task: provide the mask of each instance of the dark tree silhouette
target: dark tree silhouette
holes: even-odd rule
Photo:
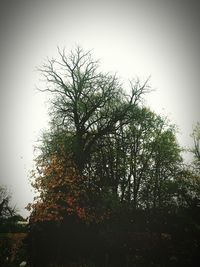
[[[55,265],[74,266],[176,266],[190,266],[197,257],[197,250],[200,246],[198,241],[199,231],[199,216],[195,215],[199,208],[199,173],[184,165],[181,155],[181,149],[177,143],[175,126],[170,124],[166,119],[156,114],[144,105],[143,99],[146,93],[150,91],[147,80],[142,84],[138,79],[130,83],[130,89],[125,89],[118,76],[99,71],[99,62],[93,59],[91,54],[78,47],[68,54],[58,49],[59,59],[48,60],[39,70],[44,77],[45,87],[40,90],[48,93],[50,98],[50,127],[42,136],[33,172],[33,187],[39,192],[34,202],[28,206],[31,211],[29,241],[29,264],[35,267]],[[199,148],[199,133],[196,129],[193,134],[195,162],[197,167]]]

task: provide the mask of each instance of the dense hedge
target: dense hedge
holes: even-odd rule
[[[192,215],[192,210],[184,209],[172,214],[161,212],[153,213],[148,215],[143,211],[139,211],[132,215],[132,218],[119,215],[110,219],[109,221],[99,224],[86,225],[72,217],[66,218],[66,221],[62,223],[50,222],[39,223],[32,226],[31,233],[28,240],[29,246],[28,252],[30,265],[34,267],[57,266],[93,266],[97,267],[152,266],[193,266],[199,260],[200,238],[200,227],[199,215],[195,212],[194,218]]]

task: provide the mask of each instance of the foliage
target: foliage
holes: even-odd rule
[[[197,172],[200,174],[200,123],[198,122],[194,128],[193,131],[192,136],[194,144],[194,146],[191,151],[193,153],[194,159],[194,166]]]
[[[31,217],[31,222],[48,221],[62,221],[68,216],[75,216],[81,220],[85,221],[87,223],[94,221],[98,222],[106,215],[100,209],[97,213],[97,206],[93,207],[89,197],[94,197],[94,192],[90,191],[88,195],[87,181],[85,177],[79,174],[73,162],[62,154],[52,155],[48,158],[42,159],[40,156],[37,160],[37,169],[33,173],[34,182],[33,185],[35,189],[39,191],[39,196],[35,198],[35,202],[29,205],[27,209],[33,210]]]
[[[30,223],[30,231],[28,240],[29,248],[29,263],[34,267],[55,265],[76,266],[90,265],[97,266],[131,266],[135,263],[139,266],[174,266],[177,262],[184,267],[184,262],[182,252],[190,251],[185,258],[185,262],[190,263],[200,245],[195,236],[199,236],[199,218],[192,215],[194,208],[198,210],[199,192],[199,174],[183,166],[181,151],[176,139],[175,126],[169,124],[166,119],[156,114],[142,104],[143,95],[149,91],[148,80],[142,84],[139,80],[131,81],[129,93],[125,90],[116,75],[99,72],[99,62],[93,59],[90,52],[85,52],[78,47],[68,55],[58,49],[60,60],[51,59],[39,69],[47,82],[47,87],[41,91],[50,93],[51,108],[50,113],[51,121],[49,130],[44,133],[39,148],[39,152],[35,162],[36,167],[32,174],[32,184],[38,194],[33,203],[27,207],[31,210]],[[198,150],[198,137],[195,132],[195,146]],[[186,236],[181,238],[181,230]],[[191,213],[188,220],[186,213]],[[179,244],[183,247],[179,252]],[[188,235],[189,231],[191,235],[191,240]]]

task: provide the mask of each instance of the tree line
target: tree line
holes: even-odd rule
[[[109,73],[104,73],[99,70],[99,61],[93,59],[91,52],[85,52],[81,47],[77,47],[68,54],[63,50],[58,49],[59,59],[50,59],[39,68],[45,82],[45,88],[40,89],[48,94],[50,98],[50,125],[48,130],[44,132],[38,146],[38,152],[35,162],[35,168],[32,172],[32,184],[38,193],[33,203],[28,206],[31,212],[30,219],[30,232],[27,240],[30,266],[106,266],[191,266],[196,258],[199,247],[199,222],[200,178],[199,174],[200,154],[200,136],[199,123],[193,131],[194,147],[192,151],[194,158],[194,163],[190,166],[186,166],[181,155],[182,149],[177,142],[175,126],[169,123],[167,119],[157,114],[144,105],[143,99],[151,90],[148,79],[143,83],[138,79],[130,81],[130,87],[125,89],[123,84],[117,76]]]

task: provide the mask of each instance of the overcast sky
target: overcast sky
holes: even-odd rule
[[[146,104],[159,114],[167,115],[171,121],[179,127],[178,141],[183,146],[190,146],[192,142],[190,135],[194,124],[200,119],[199,94],[200,60],[200,8],[197,1],[173,0],[123,0],[119,1],[71,0],[60,1],[30,0],[1,1],[0,12],[0,121],[1,125],[0,152],[0,183],[8,186],[13,195],[13,201],[19,209],[22,215],[26,215],[24,208],[32,199],[33,195],[28,179],[28,174],[31,168],[33,157],[33,147],[41,131],[47,124],[47,109],[45,105],[46,97],[42,93],[38,93],[35,89],[39,82],[39,76],[35,69],[48,57],[57,57],[57,46],[64,47],[69,50],[78,43],[85,50],[93,49],[94,58],[101,58],[101,68],[106,71],[118,72],[119,76],[125,80],[138,76],[142,79],[151,75],[150,85],[156,90],[146,97]]]

